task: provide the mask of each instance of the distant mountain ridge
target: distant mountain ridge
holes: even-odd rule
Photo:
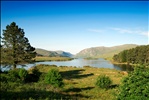
[[[54,51],[56,52],[62,56],[71,57],[74,55],[72,54],[71,53],[59,50],[60,51]]]
[[[95,58],[108,58],[113,57],[113,55],[118,53],[124,50],[134,48],[138,46],[139,45],[133,44],[126,44],[117,46],[109,47],[103,47],[105,46],[97,47],[93,47],[85,49],[76,54],[75,57],[88,58],[88,57]]]
[[[38,48],[35,49],[35,50],[37,54],[37,56],[43,56],[56,57],[73,57],[73,54],[72,54],[68,52],[58,50],[60,51],[50,51]]]

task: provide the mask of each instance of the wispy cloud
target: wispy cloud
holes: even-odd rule
[[[140,32],[140,34],[147,36],[149,36],[149,31],[144,31]]]
[[[98,33],[103,33],[105,30],[93,29],[88,29],[87,31]]]
[[[132,29],[134,30],[120,28],[109,28],[115,31],[118,31],[120,33],[124,33],[137,34],[148,36],[149,36],[149,31],[146,31],[138,29]]]

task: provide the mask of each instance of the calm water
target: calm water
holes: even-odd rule
[[[76,59],[69,61],[52,61],[40,62],[36,62],[33,64],[27,64],[23,67],[27,69],[33,66],[35,66],[41,64],[55,65],[60,66],[74,66],[78,67],[89,66],[101,68],[108,68],[124,71],[130,71],[134,69],[130,66],[126,65],[115,65],[104,59],[103,59],[99,58],[101,59],[91,60],[80,59]],[[19,64],[17,67],[21,67]]]

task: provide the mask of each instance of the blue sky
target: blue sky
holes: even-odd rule
[[[149,28],[148,24],[149,22],[148,18],[149,8],[149,2],[147,1],[118,1],[60,1],[1,1],[1,35],[2,33],[2,29],[5,29],[6,25],[10,24],[11,22],[15,22],[19,27],[23,28],[25,32],[25,36],[28,38],[31,45],[37,48],[42,48],[48,50],[62,50],[70,52],[74,54],[78,53],[81,50],[87,48],[101,46],[106,46],[108,47],[117,45],[128,44],[135,44],[144,45],[149,44],[149,32],[148,28]]]

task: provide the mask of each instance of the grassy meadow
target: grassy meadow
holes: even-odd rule
[[[40,61],[68,61],[73,59],[74,58],[64,57],[50,57],[40,56],[36,56],[35,59],[35,61],[39,62]]]
[[[39,99],[44,100],[88,100],[115,100],[118,93],[118,88],[121,83],[121,79],[126,76],[127,76],[127,72],[119,71],[112,69],[99,68],[95,68],[87,66],[82,68],[70,67],[66,67],[64,66],[58,67],[50,65],[39,65],[35,67],[42,73],[38,82],[26,83],[5,83],[1,82],[1,90],[0,94],[2,99],[6,99],[25,100],[35,100]],[[50,85],[44,82],[43,78],[44,76],[51,68],[57,68],[62,76],[64,84],[65,85],[61,88],[57,88]],[[96,86],[95,85],[96,79],[99,75],[103,75],[103,74],[110,77],[113,82],[111,86],[107,89],[102,89]],[[31,68],[27,71],[30,73]]]

